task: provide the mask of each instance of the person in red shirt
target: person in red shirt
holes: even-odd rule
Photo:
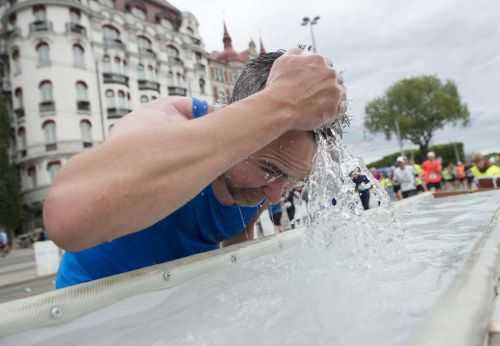
[[[440,161],[436,159],[434,152],[428,152],[427,157],[428,159],[422,164],[423,174],[423,178],[428,190],[439,190],[441,187],[441,183],[442,177],[441,173],[442,169]]]
[[[466,179],[465,168],[464,164],[460,161],[459,161],[455,167],[455,169],[456,183],[457,187],[461,188],[465,190],[467,189],[467,186],[465,180]]]

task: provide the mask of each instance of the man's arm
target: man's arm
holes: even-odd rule
[[[327,67],[323,57],[287,54],[277,60],[273,66],[267,88],[258,93],[199,119],[184,121],[178,106],[163,103],[161,107],[147,106],[125,117],[108,140],[99,146],[75,156],[61,170],[50,190],[44,206],[44,219],[50,238],[66,250],[77,251],[148,227],[170,214],[192,198],[221,174],[238,162],[260,149],[287,131],[294,129],[304,130],[316,128],[335,117],[343,89],[336,83],[335,72]]]

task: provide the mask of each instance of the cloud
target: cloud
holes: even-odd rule
[[[256,40],[260,31],[267,49],[287,48],[311,41],[308,29],[299,25],[302,17],[320,15],[320,23],[314,27],[320,52],[330,57],[337,68],[343,71],[351,102],[351,110],[354,116],[353,125],[346,137],[346,142],[353,147],[356,153],[368,161],[397,150],[397,143],[385,141],[382,136],[368,137],[363,135],[362,125],[365,105],[371,99],[381,96],[388,87],[399,79],[420,74],[434,74],[443,79],[451,79],[457,82],[461,96],[471,112],[471,126],[465,129],[450,127],[436,133],[435,142],[460,139],[466,143],[466,149],[483,151],[500,150],[500,133],[498,101],[498,87],[500,81],[500,28],[498,21],[500,10],[500,2],[487,0],[424,0],[412,2],[395,0],[320,1],[292,2],[285,0],[266,1],[262,0],[244,1],[215,0],[211,1],[185,0],[172,3],[181,9],[193,12],[200,21],[202,35],[208,50],[222,49],[222,19],[226,18],[236,49],[245,49],[251,36]]]

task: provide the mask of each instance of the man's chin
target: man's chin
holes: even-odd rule
[[[258,206],[262,201],[263,203],[264,198],[254,199],[250,199],[238,198],[240,199],[235,199],[235,204],[240,206],[247,207],[253,207]]]

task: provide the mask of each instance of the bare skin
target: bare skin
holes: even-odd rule
[[[113,134],[104,144],[75,156],[61,170],[50,190],[44,206],[44,219],[50,238],[67,251],[76,251],[141,230],[164,218],[190,200],[204,188],[229,172],[228,183],[229,198],[236,202],[241,198],[253,200],[263,194],[273,200],[286,183],[281,177],[262,185],[253,183],[240,185],[231,170],[256,153],[262,152],[262,157],[270,158],[280,165],[275,149],[262,149],[286,133],[293,131],[310,131],[335,118],[344,89],[337,83],[335,71],[328,67],[324,58],[318,55],[303,55],[302,51],[292,50],[274,62],[266,89],[197,120],[187,120],[191,112],[190,99],[160,99],[128,115],[115,126]],[[218,197],[224,195],[224,185],[213,189]],[[300,174],[292,171],[285,173],[293,177]]]

